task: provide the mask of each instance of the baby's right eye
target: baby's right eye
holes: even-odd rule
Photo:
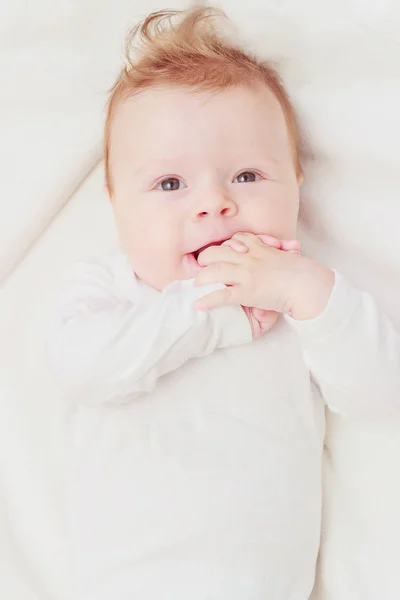
[[[157,184],[156,189],[164,191],[175,191],[181,189],[186,186],[184,182],[178,178],[174,177],[169,177],[164,179]]]

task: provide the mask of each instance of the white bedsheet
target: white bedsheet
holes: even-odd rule
[[[115,245],[115,239],[110,207],[102,193],[102,169],[98,167],[30,251],[23,262],[6,281],[2,291],[0,313],[0,328],[6,342],[0,344],[0,501],[0,598],[7,600],[54,600],[71,597],[68,592],[68,562],[63,533],[63,512],[62,493],[64,456],[63,439],[68,422],[68,413],[47,370],[43,333],[46,329],[48,316],[53,295],[66,269],[81,256],[106,251]],[[7,567],[3,569],[5,559]]]
[[[68,596],[67,552],[63,542],[63,518],[61,496],[63,453],[62,432],[69,422],[45,364],[42,334],[52,297],[65,268],[81,256],[105,250],[116,242],[109,207],[101,192],[103,175],[99,166],[68,203],[71,192],[100,156],[100,129],[103,92],[112,79],[121,42],[121,33],[140,10],[152,10],[156,3],[100,0],[60,0],[56,3],[21,1],[0,6],[0,63],[3,83],[0,112],[0,154],[1,162],[0,279],[18,265],[0,290],[0,597],[9,600],[57,600]],[[278,61],[302,119],[306,137],[306,184],[303,190],[303,247],[345,273],[357,284],[371,291],[400,325],[400,238],[397,233],[400,216],[400,179],[398,141],[400,137],[400,10],[395,1],[284,0],[278,3],[273,0],[224,0],[223,5],[234,18],[247,44],[262,55]],[[398,600],[400,593],[400,510],[399,458],[400,454],[400,419],[377,423],[350,423],[329,416],[325,470],[325,512],[317,600]]]
[[[55,215],[59,211],[88,172],[99,159],[102,151],[102,127],[106,93],[112,84],[120,67],[120,56],[125,32],[135,19],[149,11],[164,7],[160,0],[120,0],[116,3],[109,0],[20,0],[0,3],[0,71],[2,76],[0,123],[1,134],[0,143],[1,183],[0,208],[0,282],[18,262]]]

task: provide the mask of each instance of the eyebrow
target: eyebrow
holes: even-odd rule
[[[186,157],[178,156],[173,157],[169,156],[169,157],[156,158],[146,163],[139,164],[139,166],[133,171],[133,175],[137,176],[161,170],[169,165],[175,165],[181,163]],[[239,156],[231,161],[243,162],[243,168],[259,168],[261,169],[270,166],[277,166],[280,164],[280,160],[274,156],[269,156],[262,159],[254,157]]]
[[[163,166],[167,164],[176,163],[182,160],[182,157],[170,157],[166,158],[156,159],[151,159],[151,162],[143,163],[136,168],[133,173],[135,176],[147,172],[151,170],[157,170]]]

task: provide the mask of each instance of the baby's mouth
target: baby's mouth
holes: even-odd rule
[[[202,251],[203,252],[206,249],[212,246],[219,246],[223,244],[226,240],[225,239],[219,241],[211,242],[201,247],[192,253],[196,261],[198,260],[198,257]]]

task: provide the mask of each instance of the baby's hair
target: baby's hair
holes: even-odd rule
[[[226,24],[229,20],[221,9],[204,7],[195,7],[182,11],[160,11],[151,14],[140,23],[128,34],[125,47],[125,60],[126,64],[110,92],[105,123],[104,150],[106,182],[110,191],[112,185],[110,163],[110,138],[112,122],[119,104],[146,89],[167,86],[174,86],[186,88],[196,91],[219,91],[236,86],[256,86],[261,83],[266,85],[279,101],[284,114],[293,150],[293,157],[296,173],[300,177],[302,173],[299,155],[299,141],[295,113],[287,93],[276,70],[269,64],[249,55],[237,46],[232,44],[216,27],[217,22]]]

